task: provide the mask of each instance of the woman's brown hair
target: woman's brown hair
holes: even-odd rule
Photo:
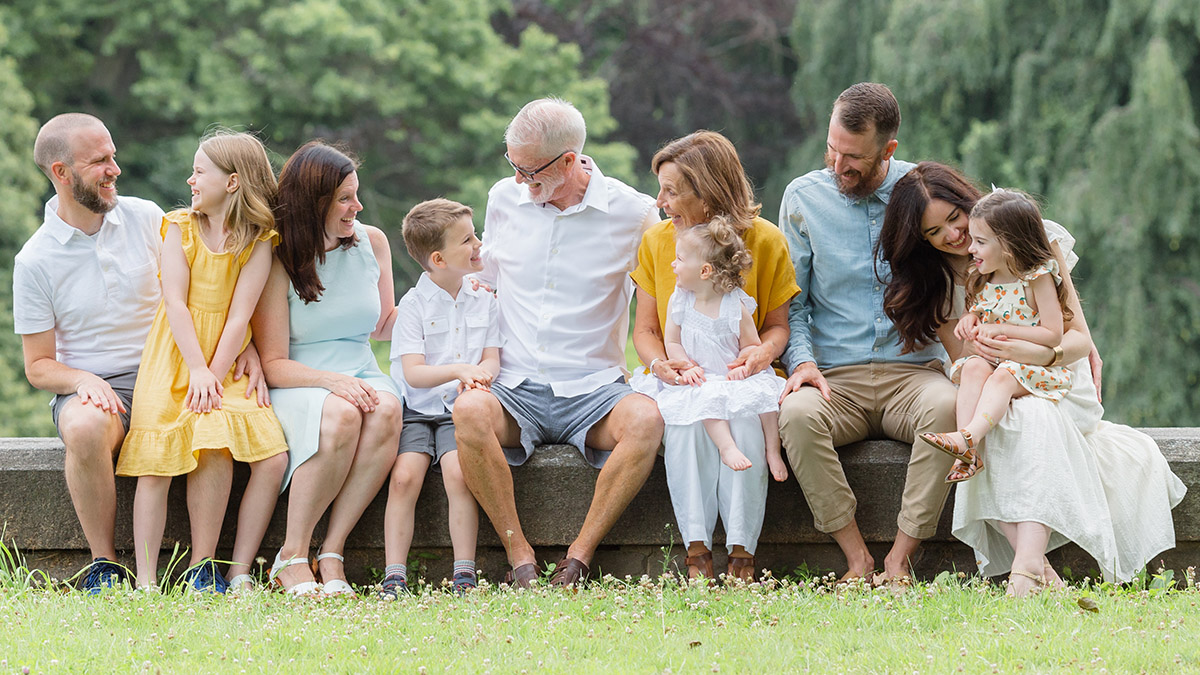
[[[755,201],[752,188],[733,144],[718,132],[700,130],[670,142],[661,148],[652,158],[652,171],[657,175],[661,166],[668,162],[675,163],[691,189],[707,207],[709,216],[728,216],[740,237],[749,228],[762,209]]]
[[[922,232],[923,215],[933,199],[944,201],[956,207],[965,219],[982,195],[978,188],[951,167],[934,162],[922,162],[897,181],[885,210],[884,221],[876,248],[875,259],[886,264],[886,273],[877,267],[876,276],[885,286],[883,309],[899,333],[904,353],[916,351],[937,341],[937,329],[949,319],[951,291],[954,285],[954,271],[946,255],[932,246]]]
[[[314,140],[301,147],[287,160],[280,174],[276,223],[281,239],[276,252],[287,273],[298,296],[306,303],[317,301],[324,290],[317,272],[317,265],[325,262],[325,221],[335,192],[348,176],[357,169],[358,163],[343,151],[319,140]],[[358,239],[352,235],[338,240],[341,248],[351,248]]]

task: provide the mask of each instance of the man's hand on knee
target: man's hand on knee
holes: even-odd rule
[[[809,361],[800,364],[787,379],[779,400],[780,405],[789,394],[800,390],[804,386],[811,386],[816,387],[826,401],[830,401],[831,391],[826,380],[814,362]]]

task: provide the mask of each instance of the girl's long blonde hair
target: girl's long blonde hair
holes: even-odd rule
[[[1053,250],[1046,235],[1041,215],[1037,205],[1030,196],[1017,190],[1005,189],[994,189],[991,193],[983,196],[970,211],[970,218],[984,220],[994,233],[1003,251],[1005,262],[1018,276],[1027,274],[1054,258]],[[967,307],[971,306],[992,275],[980,275],[977,267],[971,266],[966,282]],[[1056,284],[1056,292],[1063,315],[1064,322],[1073,319],[1073,313],[1068,305],[1068,296],[1065,284]]]
[[[685,241],[694,248],[702,260],[712,265],[714,272],[711,278],[715,288],[724,294],[743,287],[745,282],[741,272],[751,267],[752,258],[731,217],[725,216],[715,216],[709,223],[696,225],[676,233],[676,242]]]
[[[224,250],[239,255],[261,236],[275,227],[273,208],[278,189],[278,185],[263,144],[252,134],[221,128],[209,132],[200,142],[200,149],[224,174],[238,174],[238,185],[232,194],[224,225],[229,231]],[[206,218],[202,214],[192,211],[193,218]]]

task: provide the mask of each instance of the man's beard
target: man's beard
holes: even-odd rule
[[[102,215],[111,211],[117,204],[115,199],[111,202],[106,201],[101,195],[97,187],[85,184],[80,175],[72,171],[73,178],[72,195],[76,202],[93,213]]]
[[[842,175],[837,174],[834,170],[834,165],[827,153],[825,159],[825,164],[833,173],[838,190],[842,194],[854,200],[860,200],[872,194],[881,184],[882,168],[885,161],[880,154],[872,165],[870,171],[870,176],[864,176],[858,172],[852,173],[857,179],[853,186],[847,186]]]

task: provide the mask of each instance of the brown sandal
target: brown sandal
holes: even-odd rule
[[[962,482],[973,477],[985,467],[979,454],[975,454],[972,461],[966,464],[965,468],[952,468],[951,472],[946,476],[945,482],[950,484]]]
[[[569,587],[582,587],[590,575],[590,566],[575,558],[565,556],[556,566],[550,582],[551,586],[560,588]]]
[[[747,583],[754,583],[756,580],[756,573],[755,560],[753,556],[746,557],[736,556],[729,556],[726,577],[738,579]]]
[[[505,576],[504,582],[512,588],[528,589],[535,583],[539,575],[539,569],[535,563],[526,563],[510,570]]]
[[[688,568],[688,579],[700,578],[715,579],[713,568],[713,560],[711,551],[706,551],[695,556],[687,556],[684,561]]]
[[[927,432],[920,435],[921,440],[935,448],[969,464],[973,463],[976,456],[975,449],[975,444],[972,434],[965,429],[959,429],[958,433],[962,435],[967,446],[966,450],[961,450],[950,438],[948,434]]]

